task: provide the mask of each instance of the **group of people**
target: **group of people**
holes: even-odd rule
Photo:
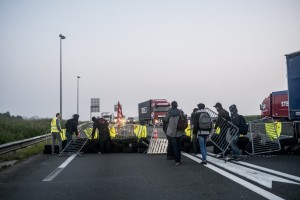
[[[92,136],[92,140],[90,141],[94,142],[95,135],[96,131],[97,128],[98,130],[98,140],[99,142],[97,146],[98,148],[98,154],[105,153],[103,152],[109,153],[110,149],[110,135],[108,125],[109,125],[107,121],[103,118],[99,118],[93,117],[92,119],[93,123]],[[55,147],[56,139],[58,142],[59,150],[59,154],[62,150],[62,141],[61,134],[63,134],[61,123],[61,114],[57,113],[55,118],[53,118],[51,122],[52,148],[52,154],[55,154]],[[69,144],[72,140],[73,135],[75,134],[78,139],[80,136],[80,134],[78,130],[78,124],[79,116],[78,114],[74,114],[72,118],[67,120],[65,125],[66,131],[67,144]]]
[[[52,154],[55,154],[55,145],[56,139],[58,142],[59,150],[59,154],[62,150],[62,141],[61,134],[63,134],[61,123],[61,114],[59,113],[57,113],[55,118],[52,119],[51,124],[52,147]],[[77,127],[78,125],[79,116],[78,114],[74,114],[72,118],[67,120],[65,125],[66,131],[67,144],[71,142],[74,132],[77,137],[80,137],[79,132]]]
[[[227,120],[237,127],[240,127],[240,116],[237,109],[236,105],[234,104],[229,107],[230,113],[223,108],[221,103],[217,102],[214,106],[218,112],[218,116],[214,124],[210,116],[205,109],[205,104],[199,103],[196,108],[194,108],[191,117],[190,122],[193,135],[193,150],[195,154],[197,151],[197,141],[199,142],[200,150],[202,156],[202,160],[201,164],[207,165],[207,150],[206,145],[209,134],[214,131],[219,127],[223,120]],[[178,130],[177,127],[179,119],[184,115],[183,111],[178,109],[178,105],[176,101],[171,102],[171,107],[168,111],[164,120],[165,132],[168,140],[167,155],[167,160],[175,160],[175,165],[177,166],[181,164],[181,150],[182,136],[185,134],[184,131]],[[232,153],[232,158],[235,160],[241,160],[243,157],[240,149],[238,148],[237,143],[240,133],[234,135],[230,144],[230,146]]]

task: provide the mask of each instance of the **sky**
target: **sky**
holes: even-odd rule
[[[138,103],[151,99],[165,99],[178,102],[178,107],[189,115],[200,101],[213,110],[216,102],[221,102],[226,110],[232,104],[236,104],[240,114],[247,115],[260,115],[259,105],[272,91],[287,90],[285,55],[300,50],[300,0],[254,0],[248,1],[226,0],[96,0],[0,0],[0,113],[9,112],[13,115],[28,117],[37,116],[44,118],[52,118],[60,109],[60,33],[66,37],[62,42],[62,107],[63,119],[67,119],[77,112],[77,76],[81,77],[79,81],[79,110],[80,120],[89,120],[91,98],[100,98],[100,112],[113,112],[118,101],[123,105],[123,114],[129,117],[138,117]]]

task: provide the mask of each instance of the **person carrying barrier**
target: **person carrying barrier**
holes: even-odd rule
[[[72,136],[74,132],[78,138],[79,136],[80,138],[78,129],[77,127],[78,125],[79,116],[78,114],[74,114],[72,118],[67,120],[67,121],[65,125],[66,130],[67,144],[69,144],[72,140]]]
[[[200,103],[197,105],[199,110],[197,112],[196,110],[195,116],[193,120],[194,127],[193,131],[193,135],[198,135],[200,148],[201,153],[202,157],[202,161],[201,164],[207,165],[207,152],[206,145],[207,139],[210,133],[213,128],[213,124],[210,116],[209,113],[204,110],[205,108],[205,104],[201,103]]]
[[[183,116],[183,112],[178,109],[178,105],[176,101],[174,101],[171,103],[171,107],[168,111],[165,119],[168,124],[166,133],[171,139],[172,146],[173,148],[173,152],[175,160],[175,165],[177,166],[181,164],[181,145],[182,137],[185,133],[183,129],[183,131],[177,129],[179,118],[180,120],[180,116]]]
[[[230,144],[230,145],[232,152],[232,156],[235,161],[239,161],[239,160],[243,159],[243,157],[240,150],[237,145],[237,142],[239,138],[241,130],[239,130],[239,133],[233,136],[232,140]],[[242,123],[239,115],[238,112],[237,108],[235,104],[234,104],[229,107],[229,108],[231,115],[231,120],[232,124],[236,126],[240,129]]]
[[[111,140],[109,128],[109,124],[107,120],[103,118],[98,118],[100,119],[93,118],[94,123],[93,127],[92,138],[93,141],[94,137],[94,136],[96,128],[98,129],[99,148],[98,154],[109,153],[110,153],[110,146]]]
[[[226,138],[226,136],[227,130],[225,128],[221,128],[221,127],[225,127],[224,124],[228,122],[226,121],[231,121],[229,114],[230,113],[223,108],[221,103],[217,102],[214,107],[215,107],[218,113],[218,116],[215,123],[214,129],[220,129],[220,131],[219,135],[214,135],[214,137],[219,137],[218,140],[222,140]],[[214,146],[214,153],[222,153],[216,148],[218,147]],[[224,154],[220,154],[217,156],[221,158],[223,155]],[[226,158],[226,151],[224,155]]]
[[[59,149],[59,154],[62,150],[62,141],[60,133],[62,133],[60,118],[61,120],[61,114],[59,113],[57,113],[55,118],[52,119],[51,124],[51,129],[52,143],[52,147],[51,145],[52,151],[52,155],[55,154],[55,146],[56,140],[58,141]]]

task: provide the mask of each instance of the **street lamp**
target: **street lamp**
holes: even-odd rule
[[[79,78],[82,78],[79,76],[77,76],[77,113],[79,116]]]
[[[60,108],[61,120],[62,118],[62,39],[63,39],[67,38],[61,34],[59,35],[60,39]]]

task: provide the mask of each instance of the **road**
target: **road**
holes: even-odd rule
[[[225,162],[215,158],[212,154],[208,157],[209,163],[205,166],[199,164],[201,155],[193,156],[183,152],[181,166],[175,166],[173,161],[166,160],[164,155],[150,155],[134,153],[114,153],[112,154],[83,154],[83,156],[59,157],[55,155],[45,155],[41,154],[0,173],[0,200],[7,200],[21,199],[40,200],[53,199],[57,200],[68,199],[93,199],[152,200],[169,199],[176,200],[183,199],[187,200],[202,199],[241,199],[245,200],[276,199],[299,199],[300,193],[300,157],[296,155],[283,155],[264,157],[254,157],[238,162]]]

